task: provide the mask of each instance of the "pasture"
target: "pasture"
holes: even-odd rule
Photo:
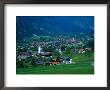
[[[74,56],[74,61],[77,63],[73,64],[63,64],[48,66],[33,66],[35,67],[32,66],[24,68],[16,68],[16,74],[20,74],[18,75],[23,74],[94,74],[94,66],[92,64],[94,59],[93,56],[94,56],[93,52],[89,54],[89,56],[84,55],[86,54],[80,55],[78,55]]]
[[[65,64],[53,66],[41,66],[35,67],[21,68],[17,68],[16,71],[17,74],[94,74],[94,68],[91,64],[91,62],[82,62],[84,63],[80,62],[79,63],[73,64]]]

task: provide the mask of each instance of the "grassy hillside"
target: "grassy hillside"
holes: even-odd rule
[[[88,63],[83,63],[69,64],[60,65],[54,66],[42,66],[36,67],[22,68],[17,68],[17,74],[94,74],[94,70],[93,67],[90,62],[86,62]]]

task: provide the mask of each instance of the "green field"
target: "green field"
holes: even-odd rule
[[[21,68],[17,68],[16,71],[17,74],[94,74],[94,68],[91,64],[90,62],[81,63],[83,62],[79,63],[73,64],[67,64],[52,66],[41,66],[35,67]]]

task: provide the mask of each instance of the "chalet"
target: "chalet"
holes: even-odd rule
[[[64,64],[70,64],[74,63],[73,60],[73,59],[68,58],[64,57],[60,59],[61,63]]]
[[[32,56],[36,56],[38,54],[36,53],[38,52],[35,51],[31,52],[31,54]]]
[[[20,60],[25,59],[29,57],[30,57],[30,53],[28,52],[19,52],[21,53],[17,55],[17,58]]]
[[[79,49],[79,53],[85,53],[86,52],[85,49]]]
[[[50,52],[43,52],[45,53],[40,53],[41,56],[48,57],[52,56],[52,53]]]
[[[79,49],[79,53],[84,53],[88,51],[91,51],[93,49],[89,48],[85,48],[83,49]]]

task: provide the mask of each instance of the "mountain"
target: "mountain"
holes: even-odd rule
[[[52,36],[63,35],[72,35],[76,34],[81,33],[93,34],[94,32],[94,16],[17,16],[16,19],[16,36],[17,40],[22,40],[27,37],[32,37],[34,35],[38,35],[38,36],[42,35],[44,36],[48,35]]]

